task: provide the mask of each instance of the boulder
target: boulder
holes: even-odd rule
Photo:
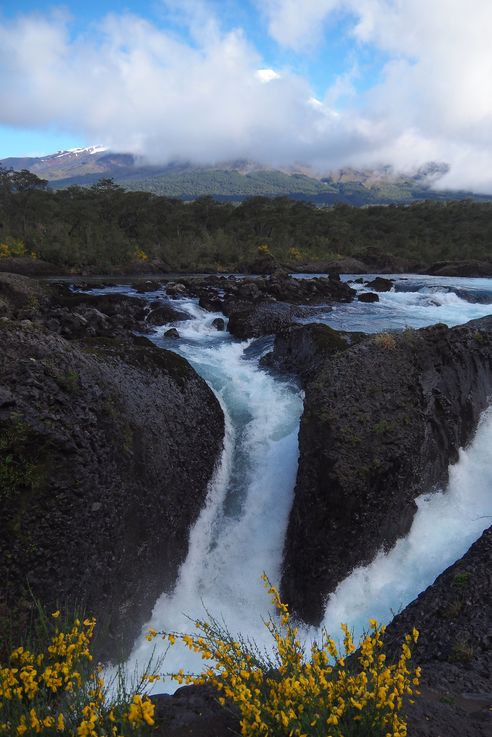
[[[261,359],[261,364],[275,370],[297,374],[305,381],[316,375],[328,357],[344,350],[367,337],[364,333],[337,331],[324,324],[313,323],[308,325],[293,325],[279,332],[275,337],[273,350]]]
[[[373,292],[362,292],[357,295],[358,302],[359,301],[365,303],[370,303],[379,302],[379,295]]]
[[[203,295],[199,299],[199,306],[207,311],[214,312],[218,312],[222,311],[223,303],[221,299],[215,296]]]
[[[177,309],[169,303],[159,303],[158,305],[153,307],[146,317],[146,322],[151,325],[160,326],[172,322],[184,321],[190,319],[190,315],[183,311]]]
[[[322,617],[326,597],[355,566],[369,563],[381,547],[387,549],[409,530],[416,510],[415,497],[447,482],[449,464],[457,461],[459,449],[470,441],[492,388],[492,316],[452,329],[443,325],[397,334],[380,334],[326,359],[320,371],[306,384],[305,403],[299,436],[300,458],[294,501],[285,541],[282,592],[293,612],[309,624],[318,624]]]
[[[224,331],[225,329],[225,321],[221,318],[215,318],[212,322],[212,326],[218,331]]]
[[[313,311],[308,307],[280,302],[262,302],[255,304],[244,303],[238,302],[229,314],[228,331],[235,337],[243,339],[273,334],[287,327],[298,319],[312,315]]]
[[[394,284],[392,280],[381,277],[376,277],[374,280],[367,282],[366,286],[378,292],[385,292],[389,291],[393,288]]]
[[[165,332],[163,336],[170,338],[179,338],[180,336],[178,330],[175,328],[171,328]]]

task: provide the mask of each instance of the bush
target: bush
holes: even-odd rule
[[[406,737],[407,726],[402,710],[405,699],[411,699],[419,682],[420,669],[409,669],[410,645],[418,640],[417,630],[406,636],[397,663],[388,664],[383,649],[383,636],[385,629],[374,620],[370,620],[370,632],[361,640],[357,654],[353,639],[346,625],[342,624],[343,646],[339,648],[325,630],[321,642],[314,642],[309,649],[299,640],[297,628],[292,624],[287,606],[282,602],[277,591],[264,577],[278,616],[264,622],[274,641],[273,653],[262,651],[253,642],[234,638],[225,626],[209,615],[209,621],[196,621],[197,635],[180,635],[189,649],[199,652],[204,660],[215,662],[199,676],[179,672],[172,677],[180,683],[210,684],[218,691],[220,704],[234,703],[238,708],[241,718],[241,734],[247,737],[265,735],[275,737]],[[157,635],[156,631],[150,630],[149,639]],[[176,634],[167,635],[172,643]]]
[[[26,251],[25,244],[21,240],[10,238],[8,238],[0,243],[0,258],[21,257],[26,255]]]
[[[74,620],[73,625],[60,624],[60,612],[55,612],[50,620],[43,618],[44,641],[35,648],[18,647],[11,652],[8,663],[0,666],[0,735],[21,736],[42,735],[46,737],[69,735],[76,737],[138,737],[148,734],[154,722],[154,704],[143,694],[147,680],[154,680],[155,676],[145,676],[129,687],[121,670],[113,681],[106,686],[102,671],[102,665],[94,663],[91,648],[95,625],[95,619]]]
[[[390,333],[386,332],[378,333],[374,338],[374,343],[379,347],[385,350],[391,350],[395,349],[396,345],[396,341],[395,336]]]

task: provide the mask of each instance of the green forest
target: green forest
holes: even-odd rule
[[[290,265],[349,256],[363,259],[367,249],[376,249],[426,265],[441,260],[479,259],[489,260],[492,254],[492,203],[470,201],[425,201],[412,204],[358,207],[342,204],[322,207],[284,197],[253,197],[240,204],[219,203],[207,195],[188,202],[142,191],[127,191],[109,179],[103,179],[89,187],[74,186],[54,191],[48,188],[46,181],[29,172],[0,169],[0,256],[30,255],[66,269],[111,269],[137,261],[160,261],[168,270],[234,270],[251,261],[261,252],[270,252],[280,263]]]

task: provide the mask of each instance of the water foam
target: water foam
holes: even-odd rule
[[[250,343],[233,341],[229,335],[217,343],[217,333],[210,328],[210,314],[195,306],[193,312],[200,323],[193,331],[179,329],[186,338],[179,346],[179,351],[188,358],[214,388],[221,401],[227,421],[224,452],[221,464],[211,485],[205,507],[191,532],[188,556],[181,569],[174,591],[162,595],[155,607],[149,626],[159,629],[189,631],[192,626],[190,619],[204,617],[204,605],[213,613],[224,617],[234,631],[261,637],[261,616],[269,613],[269,605],[260,581],[261,574],[265,569],[274,582],[279,580],[283,543],[292,500],[298,460],[298,425],[302,407],[302,393],[294,383],[278,381],[258,367],[257,359],[245,359],[244,355]],[[201,669],[195,655],[178,645],[167,654],[165,670]],[[142,634],[134,648],[130,663],[145,666],[153,647]],[[173,689],[173,684],[159,684],[158,689]]]
[[[156,331],[156,343],[184,355],[213,388],[222,404],[226,418],[225,446],[221,463],[212,482],[206,504],[191,532],[188,557],[182,566],[174,591],[161,595],[148,625],[157,629],[185,631],[192,629],[192,620],[204,616],[204,607],[228,624],[232,632],[240,632],[267,646],[270,642],[260,619],[269,613],[268,601],[259,578],[264,569],[275,582],[279,579],[283,542],[293,495],[298,456],[297,431],[303,403],[299,389],[259,369],[257,354],[250,350],[251,341],[239,342],[211,327],[213,319],[223,315],[205,312],[192,300],[180,300],[179,307],[189,312],[191,320],[178,324],[181,340],[175,342],[162,337],[167,326]],[[450,469],[449,489],[419,497],[417,513],[409,535],[386,554],[380,553],[369,566],[358,568],[341,583],[328,602],[323,624],[335,634],[343,620],[359,634],[371,616],[386,622],[464,552],[490,522],[485,516],[492,514],[489,490],[492,486],[492,469],[489,462],[492,439],[492,411],[484,415],[470,448],[461,451],[458,463]],[[467,303],[451,292],[415,291],[382,293],[380,303],[341,305],[326,316],[332,326],[373,331],[396,327],[428,325],[439,320],[453,325],[491,312],[491,306]],[[179,644],[170,650],[163,667],[165,671],[201,670],[202,661]],[[130,663],[145,665],[153,648],[142,635],[135,644]],[[174,690],[173,683],[159,683],[156,690]],[[306,628],[304,635],[309,639],[320,633]]]
[[[370,565],[355,569],[337,588],[329,599],[323,623],[330,630],[337,629],[340,622],[346,622],[360,634],[372,616],[385,623],[389,622],[394,614],[405,606],[435,580],[436,576],[464,554],[469,547],[492,522],[492,468],[490,461],[492,442],[492,408],[483,414],[474,440],[466,450],[461,450],[458,462],[450,468],[448,489],[422,495],[417,500],[418,508],[410,532],[387,553],[380,552]]]

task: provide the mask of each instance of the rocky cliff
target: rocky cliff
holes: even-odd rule
[[[170,352],[156,348],[144,338],[81,337],[72,343],[49,331],[42,322],[5,318],[0,320],[0,560],[0,616],[23,623],[32,605],[31,592],[50,608],[79,602],[105,622],[111,633],[118,632],[122,642],[110,644],[113,655],[121,645],[129,643],[150,613],[158,594],[173,587],[178,568],[187,553],[189,528],[198,516],[223,445],[223,414],[211,390],[185,360]],[[42,289],[24,282],[14,290],[32,289],[24,298],[32,313],[34,302],[46,299]],[[18,311],[9,295],[10,311]]]
[[[492,659],[492,528],[488,528],[462,558],[440,575],[433,584],[392,621],[387,630],[386,638],[389,650],[416,626],[420,634],[418,643],[414,650],[414,661],[422,666],[422,695],[408,708],[409,734],[421,737],[486,737],[492,733],[492,695],[490,691]]]
[[[305,406],[300,429],[300,460],[293,507],[291,512],[285,546],[282,593],[294,612],[307,623],[320,623],[326,597],[355,566],[370,562],[381,547],[388,548],[409,530],[416,509],[415,498],[421,493],[446,482],[449,464],[457,461],[459,449],[472,439],[480,413],[487,405],[492,385],[492,320],[491,316],[450,330],[444,325],[398,334],[379,334],[346,350],[326,353],[321,367],[306,384]],[[307,360],[305,354],[301,363],[301,374]]]

